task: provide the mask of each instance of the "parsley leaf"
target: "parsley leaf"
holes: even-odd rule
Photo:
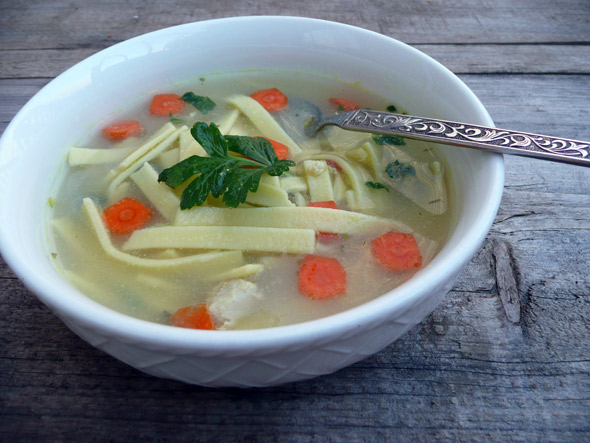
[[[386,145],[384,144],[395,146],[401,146],[406,144],[404,138],[396,136],[392,136],[378,135],[374,134],[372,137],[375,143],[379,145]]]
[[[228,157],[228,151],[227,142],[214,123],[212,123],[208,126],[203,122],[196,122],[191,129],[191,133],[194,139],[198,141],[210,157]]]
[[[180,209],[189,209],[194,206],[202,205],[206,200],[209,194],[216,198],[221,196],[225,205],[229,207],[235,207],[246,201],[248,192],[256,192],[263,173],[278,177],[296,163],[289,160],[278,160],[270,142],[262,137],[230,136],[223,136],[213,122],[209,125],[203,122],[198,122],[191,128],[191,133],[209,155],[209,157],[192,156],[161,172],[158,178],[158,182],[164,182],[171,187],[176,187],[190,179],[192,180],[184,190],[181,196]],[[241,155],[235,157],[229,152]]]
[[[227,142],[229,151],[237,153],[263,163],[269,161],[273,162],[277,160],[275,152],[268,140],[261,137],[244,137],[227,135],[225,138]]]
[[[189,103],[204,114],[206,114],[210,111],[214,109],[216,105],[216,103],[208,97],[200,96],[197,95],[192,92],[187,92],[180,97],[186,102]]]
[[[378,190],[379,189],[384,189],[389,192],[389,188],[385,185],[379,182],[366,181],[365,184],[367,187]]]
[[[406,176],[411,175],[416,176],[415,168],[411,165],[407,163],[403,163],[396,160],[387,165],[385,169],[390,178],[395,179],[403,178]]]

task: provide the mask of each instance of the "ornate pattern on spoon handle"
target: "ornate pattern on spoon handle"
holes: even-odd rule
[[[383,134],[391,134],[454,145],[487,149],[498,152],[526,155],[582,165],[590,166],[590,142],[586,142],[507,130],[463,123],[361,109],[348,114],[347,118],[336,123],[343,128],[358,131],[375,132]]]

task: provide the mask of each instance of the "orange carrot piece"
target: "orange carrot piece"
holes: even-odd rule
[[[105,209],[103,215],[106,226],[115,234],[120,235],[128,234],[144,226],[154,213],[151,210],[140,202],[130,197],[126,197]]]
[[[346,293],[346,272],[338,260],[334,258],[312,255],[310,254],[305,256],[300,268],[298,280],[298,288],[300,293],[314,299],[327,299]]]
[[[287,106],[288,102],[287,96],[283,94],[280,90],[276,88],[260,90],[253,93],[250,97],[257,101],[269,112],[282,110]]]
[[[336,201],[331,201],[311,202],[306,206],[311,207],[317,207],[335,209],[340,209],[335,202]]]
[[[206,305],[204,303],[197,306],[190,306],[184,307],[178,310],[170,317],[169,322],[172,326],[195,329],[210,330],[215,330],[214,325]]]
[[[183,110],[185,105],[185,101],[179,96],[175,94],[158,94],[153,97],[151,104],[149,109],[151,114],[157,116],[165,116],[169,117],[170,113],[175,114]]]
[[[415,269],[422,266],[422,256],[413,235],[396,232],[389,232],[375,239],[371,243],[371,250],[374,257],[381,265],[392,271],[403,271]]]
[[[339,108],[343,108],[341,109],[345,111],[350,111],[358,109],[360,109],[360,106],[353,102],[345,99],[337,98],[330,98],[329,101],[334,105]]]
[[[112,140],[122,140],[127,138],[133,136],[137,135],[141,133],[143,129],[139,121],[133,120],[124,120],[105,127],[102,131],[104,136]]]
[[[270,142],[274,150],[278,160],[285,160],[287,159],[289,154],[289,147],[279,142],[266,137],[262,137],[264,138]]]
[[[316,235],[317,240],[323,243],[330,243],[340,239],[341,235],[337,233],[317,232]],[[324,201],[320,202],[312,202],[308,203],[308,207],[318,207],[336,209],[340,209],[334,201]]]

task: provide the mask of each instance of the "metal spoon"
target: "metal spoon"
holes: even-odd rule
[[[321,113],[313,112],[305,127],[305,134],[312,137],[325,125],[334,125],[346,130],[398,136],[464,147],[474,148],[507,154],[513,154],[590,167],[590,142],[559,138],[548,136],[443,120],[364,109],[341,113],[327,118],[321,117]]]

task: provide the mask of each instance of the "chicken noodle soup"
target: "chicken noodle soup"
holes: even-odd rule
[[[326,115],[355,108],[391,109],[396,105],[354,86],[319,77],[296,74],[279,76],[244,75],[209,77],[190,87],[147,98],[136,107],[100,127],[89,139],[69,149],[67,171],[52,204],[51,226],[55,250],[52,256],[60,272],[89,297],[110,308],[141,319],[179,326],[206,329],[241,329],[264,328],[310,320],[349,309],[384,294],[410,278],[434,257],[448,234],[452,224],[451,195],[443,161],[431,145],[406,139],[348,132],[331,126],[310,139],[304,129],[318,108]]]

